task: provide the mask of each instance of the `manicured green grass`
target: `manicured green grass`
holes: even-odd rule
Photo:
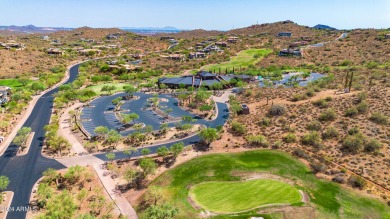
[[[17,80],[19,79],[0,79],[0,86],[7,86],[14,89],[14,88],[23,87],[23,85]]]
[[[235,182],[227,181],[223,182],[219,181],[207,182],[195,185],[190,192],[191,195],[200,206],[213,212],[226,213],[238,212],[252,209],[263,205],[272,204],[292,204],[300,202],[301,196],[297,189],[293,186],[279,181],[267,179],[257,179],[259,180],[254,180]]]
[[[241,67],[242,68],[246,68],[250,65],[253,65],[260,61],[263,57],[271,53],[273,51],[270,49],[247,49],[237,54],[237,56],[232,57],[230,61],[219,64],[215,64],[206,66],[202,69],[209,71],[214,71],[218,72],[220,68],[222,72],[226,70],[224,69],[228,69],[228,71],[232,71],[233,67],[237,70]]]
[[[117,89],[112,92],[113,93],[124,91],[123,86],[128,85],[129,84],[121,83],[103,83],[105,84],[101,84],[90,86],[88,88],[93,90],[94,91],[99,95],[101,94],[105,94],[108,92],[103,92],[101,91],[102,87],[106,85],[111,86],[115,86],[116,88]]]
[[[265,172],[284,177],[294,181],[299,185],[295,188],[302,190],[310,195],[311,202],[317,209],[319,214],[326,218],[337,218],[351,216],[355,218],[363,218],[368,214],[374,215],[374,218],[390,218],[390,209],[385,203],[378,200],[359,195],[356,192],[329,181],[316,178],[306,166],[298,160],[286,153],[270,150],[258,150],[239,153],[213,154],[198,157],[180,165],[164,173],[152,182],[149,186],[161,186],[164,195],[163,202],[169,203],[176,206],[181,209],[178,218],[198,218],[200,210],[194,209],[188,200],[189,194],[189,188],[202,182],[215,181],[237,181],[241,179],[236,173],[248,173]],[[143,214],[140,205],[138,209],[142,219]],[[225,216],[221,218],[229,218],[229,216]],[[342,211],[343,215],[339,216]]]

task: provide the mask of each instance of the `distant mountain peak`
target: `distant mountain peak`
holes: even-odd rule
[[[338,30],[336,28],[328,26],[329,25],[318,24],[313,27],[313,28],[317,29],[321,29],[334,30]]]

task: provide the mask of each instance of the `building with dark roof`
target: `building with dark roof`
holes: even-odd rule
[[[290,32],[280,32],[279,34],[278,32],[278,37],[291,37],[292,35],[292,33]]]
[[[225,84],[225,88],[226,87],[228,86],[226,82],[230,82],[231,79],[236,79],[241,80],[246,82],[250,82],[253,78],[252,76],[244,75],[245,74],[239,75],[220,75],[214,74],[210,72],[204,71],[200,71],[195,75],[190,75],[172,78],[159,78],[157,84],[159,85],[164,84],[168,87],[173,89],[178,88],[185,87],[183,88],[193,87],[197,88],[201,86],[203,86],[209,88],[214,84],[216,83],[220,83]]]

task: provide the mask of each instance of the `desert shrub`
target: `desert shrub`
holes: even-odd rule
[[[269,114],[272,116],[281,116],[285,114],[287,110],[286,111],[286,107],[282,105],[275,104],[273,105],[272,105],[269,111]]]
[[[360,103],[366,99],[367,99],[367,92],[361,92],[357,94],[357,102]]]
[[[332,126],[328,126],[322,134],[322,138],[325,139],[330,139],[338,137],[338,132],[336,128]]]
[[[327,103],[329,102],[324,99],[320,99],[315,101],[314,100],[313,104],[318,107],[321,108],[327,108],[329,104]]]
[[[269,144],[265,136],[261,135],[248,135],[250,136],[246,136],[246,139],[250,144],[258,146],[267,147],[268,147]]]
[[[302,136],[301,140],[304,145],[308,145],[312,146],[316,148],[321,148],[322,144],[322,140],[319,133],[315,131],[313,131],[311,132],[306,134]]]
[[[329,102],[333,100],[334,99],[330,96],[329,96],[324,99],[328,102]]]
[[[314,120],[310,122],[309,122],[306,128],[309,130],[313,131],[317,131],[321,130],[321,124],[318,120]]]
[[[291,100],[295,102],[298,101],[307,99],[307,98],[306,94],[296,94],[292,96]]]
[[[348,130],[348,134],[350,135],[354,135],[360,132],[359,128],[357,127],[352,127],[352,128]]]
[[[293,152],[293,156],[294,155],[301,158],[308,158],[309,157],[303,150],[299,149],[295,149]]]
[[[305,94],[307,95],[305,96],[312,97],[316,94],[315,93],[314,89],[308,89]]]
[[[342,145],[342,149],[351,153],[356,153],[362,150],[364,146],[364,137],[362,134],[358,133],[359,134],[352,135],[348,135],[343,141]]]
[[[369,142],[368,140],[364,146],[364,151],[369,152],[376,152],[383,146],[375,139],[370,139]]]
[[[236,133],[240,135],[244,135],[242,134],[246,133],[246,129],[245,125],[239,122],[235,121],[233,121],[232,124],[232,128],[234,131]]]
[[[348,117],[352,117],[357,115],[359,113],[356,107],[350,107],[352,108],[348,108],[345,112],[344,115]]]
[[[362,177],[353,175],[348,179],[348,182],[352,187],[362,189],[366,186],[367,183]]]
[[[259,125],[264,126],[269,126],[271,123],[271,119],[266,117],[264,117],[260,122],[259,120]]]
[[[327,168],[327,166],[321,163],[317,162],[313,163],[310,164],[310,165],[312,169],[314,174],[324,172]]]
[[[280,141],[275,141],[273,145],[272,146],[273,149],[279,149],[282,144],[282,142]]]
[[[344,177],[339,175],[340,176],[334,176],[336,177],[332,178],[332,181],[335,182],[339,183],[344,184],[346,181]]]
[[[335,111],[333,109],[329,109],[320,114],[319,119],[321,121],[332,121],[337,118],[335,117],[337,116]]]
[[[287,143],[289,143],[296,142],[297,140],[297,139],[296,135],[292,133],[289,133],[283,137],[283,141]]]
[[[362,114],[367,112],[369,108],[368,104],[364,101],[360,102],[356,107],[357,111]]]
[[[372,114],[369,119],[373,122],[379,124],[383,125],[387,125],[389,122],[388,117],[379,112],[376,112],[372,113]]]

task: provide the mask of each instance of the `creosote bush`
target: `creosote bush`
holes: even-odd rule
[[[272,105],[269,111],[269,115],[274,116],[281,116],[285,114],[286,112],[287,111],[285,106],[277,104],[273,104],[275,105]]]

